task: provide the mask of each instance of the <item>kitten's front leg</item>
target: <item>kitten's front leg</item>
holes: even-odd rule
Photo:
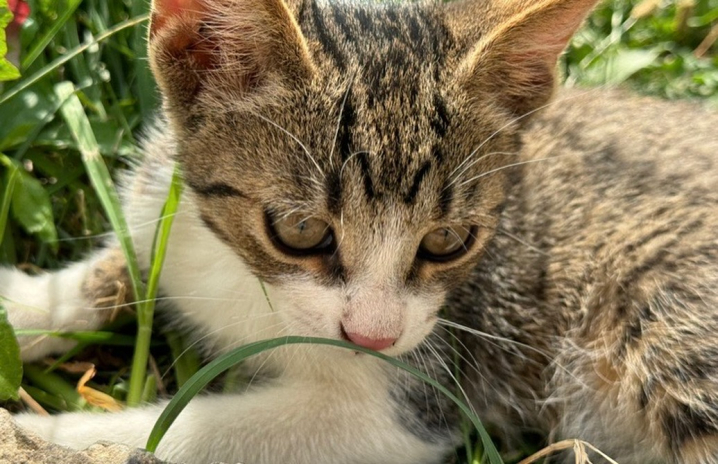
[[[112,308],[131,302],[132,288],[127,274],[124,256],[118,246],[99,251],[81,262],[75,263],[62,270],[31,276],[13,268],[0,268],[0,301],[7,310],[10,323],[16,329],[63,331],[95,330],[106,321]],[[52,353],[65,351],[72,347],[73,341],[45,335],[19,337],[23,361],[32,361]]]
[[[218,461],[258,464],[274,464],[282,462],[298,464],[402,464],[438,463],[453,446],[448,440],[420,438],[405,423],[406,416],[400,415],[386,378],[349,369],[346,376],[329,380],[279,378],[276,383],[241,394],[207,396],[194,399],[174,423],[160,445],[157,454],[162,458],[175,462],[206,463]],[[20,424],[49,440],[76,448],[83,448],[99,440],[111,440],[142,448],[164,405],[155,405],[113,414],[72,413],[48,418],[28,415],[17,416]]]

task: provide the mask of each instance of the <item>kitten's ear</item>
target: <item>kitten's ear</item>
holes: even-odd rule
[[[282,0],[153,0],[149,44],[151,65],[156,78],[171,107],[182,111],[184,106],[191,105],[202,90],[217,91],[226,94],[245,95],[263,86],[291,85],[299,80],[312,78],[314,70],[304,38],[290,9]]]
[[[515,116],[524,115],[545,104],[551,97],[555,88],[557,60],[571,37],[598,0],[466,0],[447,5],[447,22],[458,39],[471,46],[470,50],[458,67],[457,77],[473,98],[497,103],[507,109]],[[471,25],[472,21],[484,25]]]

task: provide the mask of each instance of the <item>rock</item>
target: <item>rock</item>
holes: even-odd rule
[[[100,442],[82,451],[77,451],[47,442],[18,426],[7,411],[0,409],[0,464],[142,464],[169,464],[142,450],[131,449],[126,446],[107,442]]]

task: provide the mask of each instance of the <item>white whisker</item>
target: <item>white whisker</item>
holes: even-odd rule
[[[314,165],[322,176],[323,178],[327,178],[324,172],[316,160],[311,154],[305,145],[293,134],[278,124],[266,117],[254,111],[253,114],[271,125],[275,127],[287,135],[301,147],[306,155],[309,159]]]

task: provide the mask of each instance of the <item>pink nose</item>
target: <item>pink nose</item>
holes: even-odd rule
[[[397,338],[391,338],[375,339],[367,337],[357,333],[345,332],[346,337],[353,343],[359,346],[373,350],[378,351],[387,348],[391,346],[396,342]]]

